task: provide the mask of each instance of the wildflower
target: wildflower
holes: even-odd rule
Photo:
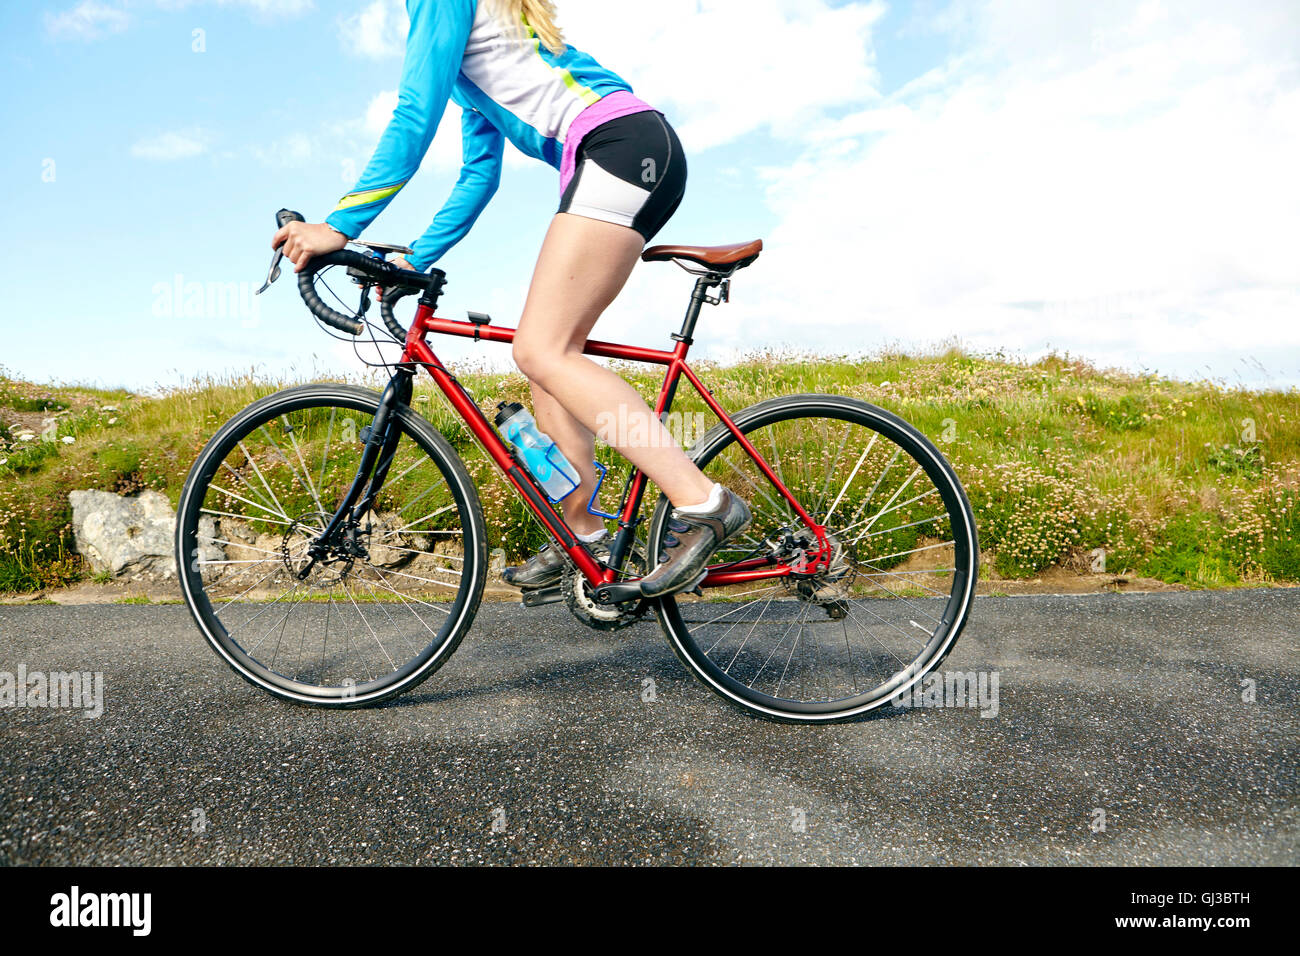
[[[65,436],[60,440],[65,444],[70,444],[75,443],[75,437],[71,436]]]

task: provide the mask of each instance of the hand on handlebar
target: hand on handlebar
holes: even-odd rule
[[[324,223],[312,224],[303,222],[291,221],[277,230],[273,237],[272,248],[277,249],[283,246],[283,254],[295,264],[295,272],[300,273],[306,268],[313,257],[323,255],[343,249],[348,242],[347,238]]]

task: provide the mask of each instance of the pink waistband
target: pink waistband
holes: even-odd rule
[[[575,158],[579,145],[586,134],[607,121],[624,116],[655,109],[627,91],[619,90],[605,96],[582,111],[572,122],[567,133],[562,156],[560,192],[564,194],[575,171]]]

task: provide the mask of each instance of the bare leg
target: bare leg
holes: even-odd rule
[[[573,496],[586,495],[572,506],[583,510],[593,484],[589,437],[579,445],[580,428],[600,436],[653,480],[675,506],[699,504],[707,499],[713,484],[684,453],[634,388],[612,371],[582,355],[582,348],[596,321],[625,285],[645,243],[638,232],[622,226],[562,213],[554,217],[540,253],[514,343],[513,356],[521,371],[571,418],[566,422],[553,406],[538,407],[539,423],[582,473],[585,462],[584,485]],[[598,519],[590,518],[579,527],[591,528]],[[550,432],[554,427],[565,439]]]
[[[604,527],[602,520],[586,511],[586,505],[595,489],[597,473],[592,463],[594,458],[594,434],[567,412],[559,402],[535,382],[531,382],[534,416],[541,431],[553,439],[563,454],[576,468],[581,478],[580,486],[560,502],[567,523],[577,534],[589,534]]]

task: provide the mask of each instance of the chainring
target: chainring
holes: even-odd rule
[[[596,603],[591,595],[590,585],[580,571],[570,562],[566,562],[560,584],[566,605],[573,616],[583,624],[595,630],[606,631],[617,631],[632,625],[642,618],[650,606],[646,599],[631,600],[611,605],[601,605]],[[635,545],[625,561],[625,568],[636,577],[645,574],[644,550]]]

